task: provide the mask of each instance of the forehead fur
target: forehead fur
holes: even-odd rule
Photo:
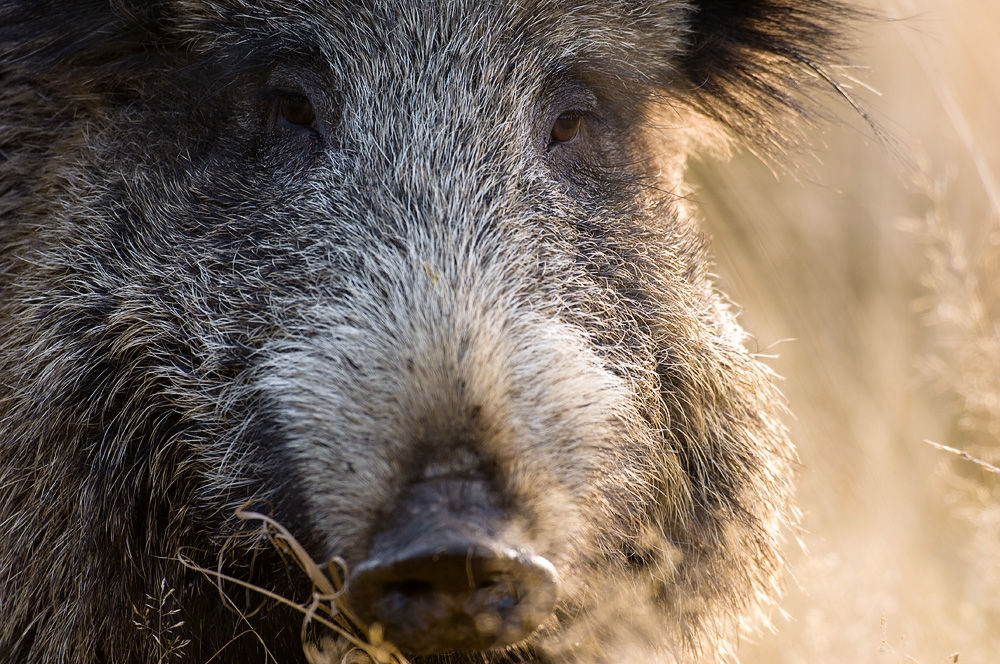
[[[459,56],[497,49],[537,60],[547,72],[555,68],[587,77],[587,82],[659,100],[673,108],[687,107],[710,119],[725,132],[765,152],[783,152],[791,142],[785,117],[809,108],[808,99],[817,89],[836,90],[829,71],[842,63],[844,21],[859,14],[837,0],[817,0],[805,6],[798,0],[617,0],[601,3],[562,0],[422,2],[335,2],[315,0],[276,3],[242,0],[119,2],[13,2],[0,9],[0,55],[40,75],[97,81],[127,76],[170,54],[192,58],[224,55],[234,69],[274,57],[280,52],[345,64],[366,48],[408,48],[414,57],[432,53]],[[87,68],[86,77],[67,65]]]

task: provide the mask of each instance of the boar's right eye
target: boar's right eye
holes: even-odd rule
[[[316,116],[314,108],[309,99],[302,95],[289,93],[281,96],[279,101],[278,110],[282,122],[289,126],[297,128],[316,129]]]

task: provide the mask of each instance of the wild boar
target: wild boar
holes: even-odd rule
[[[770,373],[744,346],[745,335],[712,282],[706,244],[684,201],[683,166],[689,155],[726,135],[762,151],[785,149],[791,141],[787,120],[840,57],[842,26],[851,12],[837,2],[784,0],[382,0],[374,3],[339,0],[0,2],[0,654],[10,663],[304,662],[301,614],[228,578],[303,602],[312,584],[262,530],[235,515],[246,504],[286,527],[314,561],[342,560],[348,573],[344,604],[415,662],[680,662],[714,660],[779,592],[781,528],[793,520],[791,448]]]

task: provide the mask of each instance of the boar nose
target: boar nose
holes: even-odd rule
[[[383,626],[385,638],[409,654],[426,654],[456,651],[484,651],[512,645],[527,637],[552,615],[557,596],[557,575],[551,563],[531,550],[529,543],[508,541],[512,536],[495,534],[502,531],[500,515],[479,484],[463,483],[458,489],[450,482],[428,482],[411,491],[388,524],[374,540],[373,554],[353,569],[347,584],[348,602],[361,620]]]
[[[376,562],[359,566],[350,579],[349,600],[354,607],[363,607],[362,615],[369,622],[378,622],[383,626],[385,637],[406,652],[420,654],[454,651],[482,651],[511,645],[524,639],[549,617],[554,607],[556,592],[555,574],[552,565],[543,558],[513,551],[502,551],[471,544],[467,547],[415,551],[405,558],[386,563]]]

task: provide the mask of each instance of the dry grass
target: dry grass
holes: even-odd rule
[[[226,598],[223,582],[236,585],[254,591],[264,597],[297,610],[302,614],[302,643],[309,664],[408,664],[407,660],[393,644],[383,639],[379,624],[367,626],[355,617],[346,603],[342,579],[347,577],[345,563],[338,558],[331,559],[324,568],[314,561],[291,533],[282,525],[269,516],[247,510],[245,506],[235,516],[246,521],[260,521],[266,537],[284,556],[292,561],[310,579],[313,589],[309,602],[301,604],[267,589],[212,569],[202,567],[182,554],[179,559],[184,566],[204,574],[216,581],[221,595]],[[136,624],[144,628],[150,621],[148,609],[141,622],[137,620]],[[180,649],[169,650],[160,662],[167,662],[174,653],[183,649],[183,643]],[[317,637],[309,630],[310,626],[319,626],[323,631]],[[239,612],[238,605],[226,599],[233,610]],[[157,618],[157,626],[162,622],[162,618]]]
[[[743,664],[1000,663],[1000,477],[985,466],[1000,467],[1000,187],[995,174],[1000,170],[1000,44],[994,34],[1000,23],[1000,4],[993,0],[887,0],[875,9],[905,19],[872,26],[860,40],[871,46],[860,55],[873,69],[866,77],[883,96],[857,91],[877,118],[909,152],[910,168],[870,138],[862,123],[850,121],[815,138],[821,161],[799,176],[775,179],[767,168],[751,158],[695,165],[704,186],[696,196],[714,235],[722,287],[747,309],[743,320],[784,380],[782,387],[796,417],[790,424],[801,451],[800,501],[804,510],[803,551],[789,550],[792,573],[784,606],[791,620],[776,620],[777,632],[740,645]],[[929,440],[968,455],[980,464],[924,443]]]
[[[133,607],[134,616],[133,623],[139,631],[144,631],[149,633],[158,650],[157,660],[158,664],[167,664],[173,661],[183,661],[186,649],[190,642],[176,633],[185,623],[179,617],[180,609],[176,602],[175,589],[168,587],[165,578],[161,583],[157,596],[148,595],[143,608]]]

